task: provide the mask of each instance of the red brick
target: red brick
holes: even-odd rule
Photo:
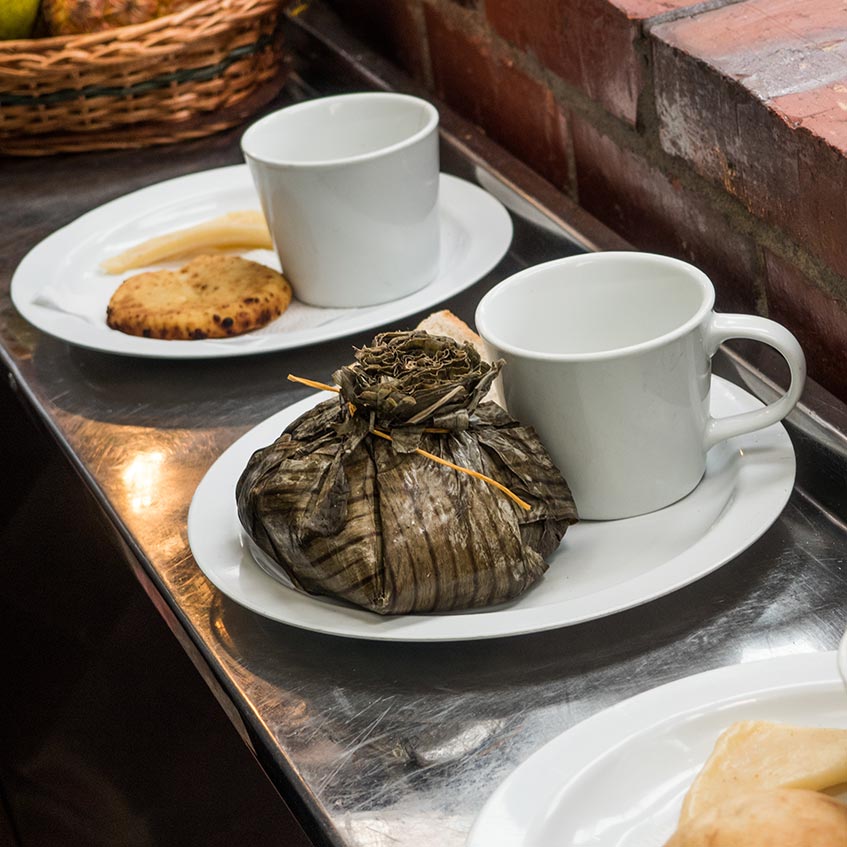
[[[636,48],[643,22],[651,17],[697,5],[693,0],[532,0],[518,5],[511,0],[486,0],[485,9],[490,24],[497,33],[523,50],[532,52],[548,69],[604,106],[612,113],[634,126],[637,116],[637,101],[644,84],[644,69]]]
[[[569,139],[566,115],[559,106],[550,90],[497,54],[484,34],[467,32],[460,25],[465,16],[459,16],[459,23],[447,19],[437,7],[427,5],[425,9],[429,48],[436,93],[459,112],[479,125],[492,137],[558,187],[569,188],[568,150]]]
[[[530,0],[517,10],[512,0],[486,0],[485,12],[492,28],[503,37],[524,51],[531,51],[547,67],[563,79],[575,85],[580,85],[582,78],[579,54],[579,34],[575,25],[576,16],[569,3],[562,0]]]
[[[646,20],[671,12],[695,8],[703,4],[698,0],[611,0],[609,1],[631,19]]]
[[[677,257],[698,266],[709,275],[716,287],[718,308],[722,311],[753,313],[756,309],[755,281],[757,272],[757,249],[750,239],[736,231],[725,217],[710,206],[699,192],[689,190],[631,151],[625,149],[580,118],[574,117],[572,126],[579,199],[581,205],[640,249]]]
[[[652,31],[656,101],[663,149],[686,159],[702,174],[720,183],[759,217],[783,229],[842,274],[847,274],[847,249],[843,233],[847,204],[847,133],[844,125],[847,84],[847,42],[844,37],[844,0],[821,0],[801,5],[792,0],[749,0],[695,17],[657,26]]]
[[[843,0],[815,0],[809,3],[799,3],[795,0],[747,0],[661,26],[662,38],[683,51],[703,59],[729,77],[742,80],[746,88],[763,100],[770,100],[783,95],[818,87],[845,74],[845,57],[847,53],[845,26],[847,11]]]
[[[356,0],[352,3],[341,0],[331,0],[332,5],[354,33],[407,71],[411,76],[420,81],[426,81],[426,57],[424,51],[425,40],[422,26],[412,10],[411,0]]]
[[[794,265],[766,250],[767,280],[766,284],[769,316],[790,329],[797,337],[806,354],[810,376],[842,400],[847,402],[847,370],[844,366],[847,356],[847,303],[823,290]]]
[[[831,146],[842,151],[847,150],[847,69],[845,69],[845,80],[818,88],[787,94],[773,99],[770,104],[785,120],[791,127],[802,128],[823,139]]]

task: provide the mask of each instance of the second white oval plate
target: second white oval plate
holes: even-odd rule
[[[321,309],[293,301],[281,317],[258,331],[231,338],[182,341],[142,338],[110,329],[106,323],[106,305],[123,278],[148,269],[138,269],[122,275],[107,275],[98,268],[101,261],[152,237],[194,225],[233,211],[259,208],[259,201],[246,164],[194,173],[143,188],[98,207],[47,237],[26,255],[14,273],[11,288],[12,301],[20,313],[38,329],[76,345],[105,352],[144,357],[182,359],[231,357],[291,349],[337,338],[386,324],[430,308],[469,287],[494,268],[509,248],[513,232],[511,219],[503,205],[488,192],[464,180],[442,173],[439,186],[439,208],[442,243],[440,271],[435,280],[417,292],[385,304],[357,309]],[[271,250],[244,252],[245,257],[279,269],[279,260]],[[180,261],[158,267],[180,266]]]
[[[549,571],[531,590],[510,603],[474,612],[386,617],[295,591],[267,575],[256,563],[242,542],[235,501],[235,484],[253,452],[273,442],[287,425],[328,395],[319,393],[287,408],[250,430],[220,456],[197,487],[188,515],[188,539],[197,564],[215,586],[234,601],[274,620],[314,631],[357,638],[403,641],[465,640],[510,636],[567,626],[609,615],[663,596],[715,570],[752,544],[776,519],[792,491],[796,462],[790,439],[781,424],[722,443],[709,452],[705,477],[693,493],[660,512],[619,521],[580,523],[570,528],[557,552],[551,557]],[[712,377],[711,410],[717,417],[761,407],[761,403],[742,389],[717,377]]]
[[[847,728],[847,694],[837,672],[835,652],[782,657],[726,667],[678,680],[621,702],[554,738],[517,768],[495,791],[474,823],[466,845],[476,847],[661,847],[674,831],[685,793],[724,729],[738,720],[767,720],[805,726]]]

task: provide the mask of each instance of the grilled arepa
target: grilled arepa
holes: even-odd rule
[[[229,337],[249,332],[264,326],[282,314],[289,304],[292,294],[290,285],[281,274],[263,265],[236,256],[218,255],[204,255],[196,258],[180,269],[172,270],[166,269],[144,272],[126,279],[112,295],[107,308],[107,323],[109,327],[131,335],[168,340],[189,340]]]

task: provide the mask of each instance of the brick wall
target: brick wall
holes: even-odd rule
[[[758,312],[789,325],[806,349],[812,377],[847,401],[847,141],[847,0],[380,0],[332,0],[336,11],[371,43],[580,204],[640,248],[683,258],[703,268],[717,285],[719,309]]]

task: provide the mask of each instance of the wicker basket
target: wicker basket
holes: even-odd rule
[[[42,155],[51,153],[134,148],[204,136],[239,124],[278,93],[286,73],[278,27],[282,13],[282,0],[202,0],[176,13],[144,23],[91,34],[0,42],[0,153],[19,155]]]

